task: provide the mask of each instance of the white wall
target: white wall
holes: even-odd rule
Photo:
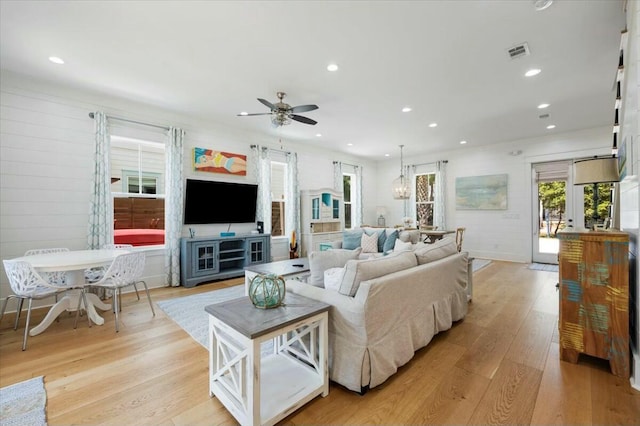
[[[279,150],[280,145],[268,140],[266,136],[240,131],[201,121],[131,101],[88,92],[79,91],[9,72],[2,71],[0,82],[0,258],[7,259],[23,255],[28,248],[67,247],[71,249],[84,249],[87,245],[87,231],[94,142],[94,123],[87,113],[100,110],[108,114],[133,120],[183,128],[187,133],[185,141],[185,178],[193,178],[256,183],[250,165],[247,177],[219,174],[205,174],[193,171],[191,157],[192,148],[197,146],[244,154],[251,159],[250,144],[258,144]],[[332,186],[333,160],[363,165],[364,169],[372,176],[375,164],[341,154],[315,148],[306,149],[304,145],[283,141],[283,149],[299,152],[300,189]],[[153,287],[164,285],[162,250],[147,252],[146,282]],[[148,127],[129,127],[118,125],[118,135],[148,140],[158,140],[158,131]],[[198,235],[216,234],[227,229],[225,225],[192,225]],[[274,257],[288,255],[287,240],[274,241],[272,249]],[[6,276],[3,272],[0,276],[0,299],[10,292]],[[231,229],[242,234],[256,227],[252,224],[234,224]],[[182,236],[188,236],[188,227],[184,227]],[[365,191],[371,194],[375,191],[369,188]],[[212,203],[212,208],[221,208]],[[375,185],[372,178],[369,185]]]
[[[604,127],[566,133],[556,133],[543,138],[530,139],[479,147],[469,144],[454,150],[426,155],[416,155],[405,151],[405,158],[409,157],[411,161],[404,164],[419,164],[447,159],[446,206],[446,228],[465,227],[464,246],[473,256],[485,258],[524,262],[530,262],[532,257],[532,207],[531,164],[541,162],[597,155],[610,154],[611,127]],[[508,210],[455,210],[455,177],[481,176],[493,174],[508,174]],[[403,201],[393,199],[391,193],[391,183],[399,174],[399,159],[379,165],[377,201],[371,205],[382,205],[387,207],[387,225],[400,224],[405,214]],[[369,216],[365,221],[374,222],[375,210],[369,209]],[[522,154],[517,156],[508,155],[513,150],[523,150]]]

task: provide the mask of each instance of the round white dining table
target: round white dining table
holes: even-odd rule
[[[118,255],[130,252],[125,249],[99,249],[97,250],[83,250],[49,253],[24,256],[13,259],[28,262],[39,272],[67,272],[66,276],[67,282],[71,285],[85,282],[84,271],[90,268],[108,266]],[[77,309],[80,290],[70,290],[54,304],[40,324],[30,330],[29,335],[34,336],[43,332],[63,311],[73,311]],[[93,323],[100,325],[104,324],[104,319],[97,312],[95,308],[105,311],[111,309],[111,305],[103,303],[96,294],[86,293],[88,306],[86,310]]]

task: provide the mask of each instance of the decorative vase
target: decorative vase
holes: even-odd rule
[[[285,282],[283,277],[273,274],[263,275],[265,274],[257,274],[251,281],[249,289],[249,297],[255,307],[265,309],[275,308],[279,306],[283,303],[286,293]]]

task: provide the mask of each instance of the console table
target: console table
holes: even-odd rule
[[[288,292],[283,306],[271,309],[261,309],[254,307],[249,298],[245,297],[207,306],[205,310],[209,315],[209,376],[210,396],[216,396],[241,425],[274,425],[317,396],[327,396],[329,392],[328,367],[328,312],[330,305]],[[273,352],[266,356],[261,355],[261,343],[273,340]]]
[[[250,234],[226,237],[214,236],[191,238],[182,238],[180,258],[181,265],[181,284],[186,287],[192,287],[204,282],[243,276],[245,266],[270,262],[270,234]]]

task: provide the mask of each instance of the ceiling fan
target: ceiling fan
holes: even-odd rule
[[[274,104],[264,99],[257,98],[257,100],[272,110],[267,113],[242,113],[237,115],[242,116],[271,115],[271,121],[274,127],[284,126],[290,124],[292,120],[311,125],[318,124],[315,120],[299,115],[296,113],[311,111],[318,109],[318,105],[302,105],[291,107],[290,105],[283,102],[283,98],[286,96],[286,92],[277,92],[278,102]]]

